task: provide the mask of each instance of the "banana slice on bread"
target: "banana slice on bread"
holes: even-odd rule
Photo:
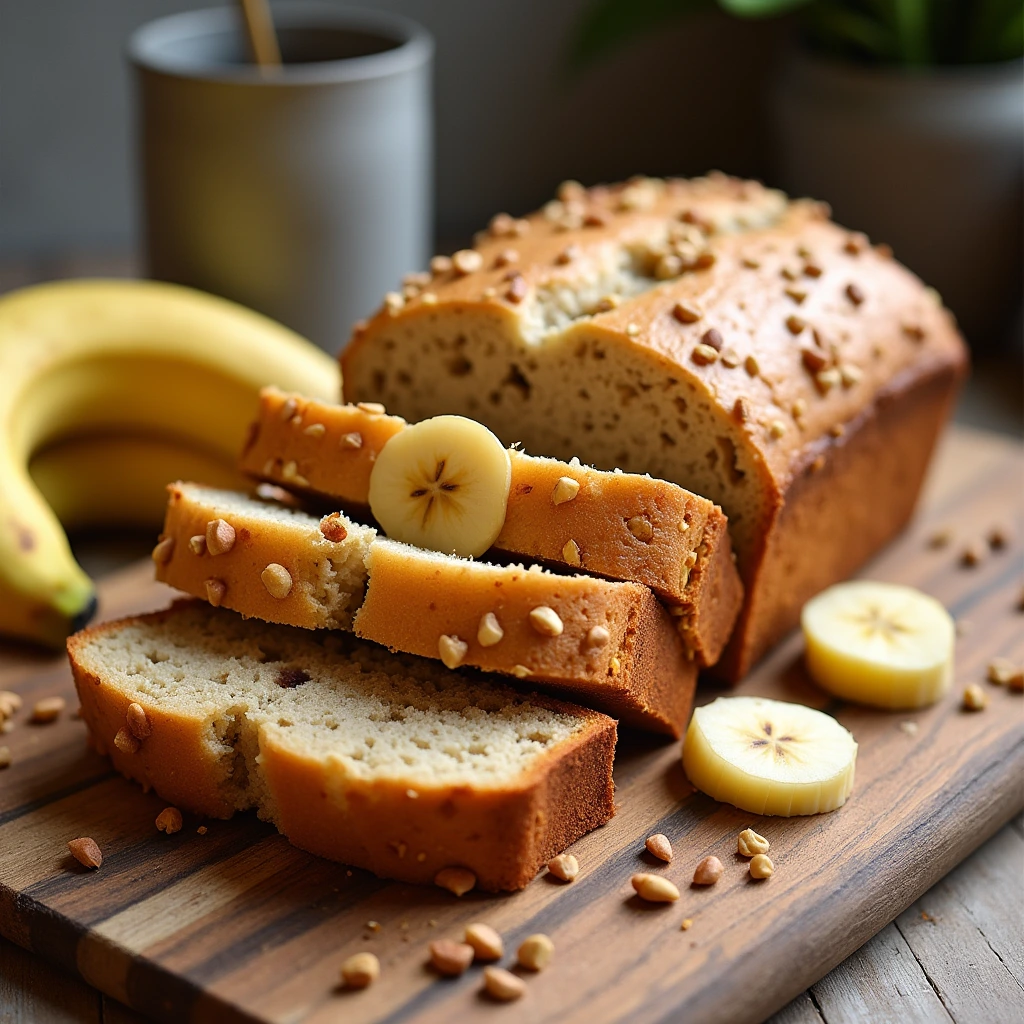
[[[806,664],[811,675],[820,686],[839,697],[860,703],[890,709],[911,709],[934,703],[948,691],[952,679],[955,632],[953,619],[938,601],[911,587],[871,581],[851,581],[830,587],[805,605],[801,616],[806,648]]]
[[[692,784],[709,796],[755,814],[785,816],[814,814],[833,810],[844,804],[853,789],[857,747],[852,735],[832,717],[806,706],[755,697],[722,697],[694,711],[684,742],[683,765]]]
[[[387,535],[396,540],[448,554],[475,557],[484,553],[495,541],[504,523],[511,480],[511,459],[499,439],[484,425],[458,415],[440,415],[407,427],[388,440],[378,456],[370,476],[368,497],[371,511]]]

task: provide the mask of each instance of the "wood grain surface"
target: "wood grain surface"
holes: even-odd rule
[[[938,929],[908,906],[1022,807],[1024,699],[987,683],[989,709],[969,714],[958,705],[962,684],[984,680],[985,665],[997,654],[1024,661],[1021,541],[968,570],[957,565],[959,545],[933,550],[924,541],[936,525],[951,525],[962,543],[1018,515],[1023,474],[1020,454],[1007,442],[965,431],[949,435],[930,483],[926,506],[911,530],[869,567],[864,575],[914,584],[941,599],[965,627],[958,641],[956,689],[939,706],[912,714],[887,714],[831,702],[802,673],[799,638],[784,643],[738,690],[806,702],[835,714],[860,742],[857,785],[849,805],[832,815],[786,820],[753,818],[694,793],[681,772],[678,744],[624,734],[615,768],[620,812],[610,824],[575,845],[583,876],[569,887],[542,878],[512,897],[466,896],[384,882],[301,853],[252,816],[202,823],[187,816],[182,832],[164,837],[152,824],[164,803],[111,773],[108,762],[85,749],[82,724],[67,715],[51,726],[27,726],[25,710],[7,737],[15,761],[0,779],[0,932],[146,1014],[163,1020],[378,1021],[516,1020],[661,1021],[680,1013],[697,1022],[763,1021],[895,918],[878,990],[909,984],[898,963],[919,948],[963,961],[964,985],[934,992],[943,1008],[931,1019],[1019,1020],[1022,967],[1019,959],[996,970],[982,929],[969,921]],[[470,920],[485,920],[504,933],[509,950],[531,931],[550,933],[558,950],[552,967],[530,979],[523,1001],[500,1007],[480,996],[478,968],[455,981],[440,981],[425,966],[427,942],[436,937],[456,937]],[[667,833],[677,849],[673,864],[657,869],[681,884],[679,904],[649,908],[630,896],[629,875],[648,865],[642,839],[655,830]],[[9,655],[0,673],[0,687],[18,689],[27,701],[70,691],[69,673],[61,661]],[[109,580],[103,589],[103,615],[163,604],[167,597],[141,566]],[[735,833],[750,823],[771,839],[777,872],[767,883],[752,882],[734,851]],[[362,948],[376,951],[384,966],[380,983],[359,994],[339,991],[336,971],[343,957]],[[66,855],[66,841],[90,834],[104,850],[104,867],[88,874]],[[695,863],[709,852],[722,857],[727,875],[709,891],[686,886]],[[914,735],[899,725],[915,721]]]

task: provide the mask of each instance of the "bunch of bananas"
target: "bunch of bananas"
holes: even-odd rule
[[[90,618],[96,605],[93,583],[75,561],[62,526],[129,525],[160,526],[167,482],[182,477],[227,486],[237,483],[235,461],[258,405],[258,389],[270,383],[328,401],[339,400],[340,380],[337,362],[286,328],[230,302],[181,287],[151,282],[87,280],[40,285],[0,297],[0,633],[54,646]]]

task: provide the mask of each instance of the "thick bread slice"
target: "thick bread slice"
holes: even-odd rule
[[[157,579],[187,593],[265,621],[311,628],[351,628],[353,614],[361,603],[366,583],[365,555],[377,532],[335,514],[320,519],[281,503],[179,481],[168,486],[169,496],[164,529],[154,553]],[[234,535],[229,550],[215,554],[205,538],[221,519]],[[278,583],[290,579],[287,595]]]
[[[645,586],[588,577],[555,575],[538,567],[503,566],[440,555],[379,538],[371,547],[367,559],[369,582],[366,598],[355,618],[355,633],[397,650],[428,656],[447,656],[450,664],[463,664],[555,686],[562,694],[605,711],[628,724],[678,737],[689,720],[698,665],[689,659],[672,618]]]
[[[671,616],[646,587],[585,576],[564,576],[541,570],[476,562],[388,541],[334,513],[322,519],[275,502],[191,484],[172,484],[163,533],[154,551],[158,579],[189,594],[263,621],[308,627],[355,628],[360,635],[397,650],[443,660],[452,656],[439,645],[442,634],[463,636],[471,622],[470,647],[462,662],[535,683],[558,685],[560,692],[603,708],[640,727],[680,735],[688,720],[697,669]],[[220,518],[234,531],[235,541],[228,552],[213,555],[207,543],[190,544]],[[552,608],[565,624],[562,636],[548,637],[529,626],[529,611],[544,606]],[[488,612],[496,613],[508,635],[490,648],[476,642],[480,619]],[[609,630],[604,645],[586,643],[587,632],[596,625]],[[282,573],[289,584],[287,594],[276,588]],[[357,615],[369,579],[364,614]]]
[[[396,656],[350,636],[261,624],[198,602],[180,602],[163,612],[107,623],[70,637],[68,651],[84,717],[95,743],[124,775],[151,787],[181,810],[222,818],[253,807],[300,848],[404,882],[429,883],[442,867],[470,868],[483,890],[514,890],[524,887],[548,859],[614,815],[612,765],[616,736],[615,722],[600,714],[483,680],[479,674],[450,672],[434,662]],[[134,743],[125,715],[133,703],[144,711],[147,733]]]
[[[674,611],[687,644],[703,667],[717,662],[742,605],[742,590],[722,510],[711,502],[676,485],[647,476],[595,470],[579,463],[537,458],[511,450],[512,479],[505,524],[494,548],[522,559],[537,559],[651,587]],[[260,413],[241,459],[241,470],[258,479],[278,484],[315,499],[334,501],[358,512],[366,506],[370,470],[381,445],[406,425],[403,419],[384,415],[382,408],[333,405],[268,388],[262,391]],[[570,498],[574,481],[580,488]]]

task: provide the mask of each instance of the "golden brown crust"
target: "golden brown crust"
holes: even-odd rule
[[[296,845],[327,858],[362,867],[382,877],[427,884],[442,867],[461,865],[476,873],[479,888],[490,891],[516,890],[526,885],[549,858],[614,815],[612,767],[616,736],[615,722],[601,714],[533,694],[531,703],[586,719],[586,727],[522,777],[515,787],[497,790],[462,786],[420,786],[412,798],[407,785],[344,779],[345,800],[328,800],[325,793],[337,791],[340,779],[329,763],[282,748],[269,734],[261,737],[261,768],[267,788],[267,805],[259,809]],[[89,645],[97,636],[136,622],[159,622],[175,614],[173,606],[165,611],[104,623],[69,638],[68,653],[85,720],[95,746],[110,757],[118,771],[152,789],[182,811],[226,819],[238,808],[227,783],[232,765],[211,741],[211,724],[203,714],[170,713],[141,691],[123,692],[113,682],[83,667]],[[142,706],[153,728],[134,755],[121,752],[114,744],[114,737],[125,725],[127,706],[134,701]]]

